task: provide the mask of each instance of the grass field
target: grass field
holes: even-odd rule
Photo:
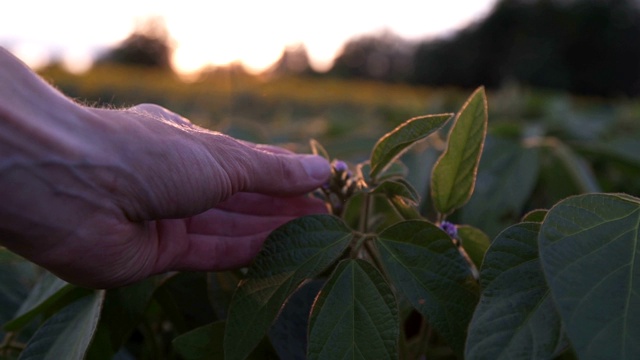
[[[50,353],[75,350],[74,346],[58,345],[85,342],[89,359],[104,354],[130,354],[137,358],[176,358],[176,354],[221,354],[224,325],[221,321],[241,302],[253,307],[261,302],[244,301],[252,295],[259,300],[276,298],[275,306],[258,307],[294,311],[279,318],[285,337],[269,334],[273,343],[299,344],[298,353],[305,354],[307,339],[304,331],[294,332],[302,338],[288,337],[300,317],[334,330],[336,321],[322,323],[315,309],[308,318],[309,306],[337,304],[328,314],[343,314],[344,307],[376,305],[400,314],[404,326],[414,321],[408,299],[412,295],[419,305],[433,300],[437,312],[447,306],[446,326],[462,318],[459,333],[465,333],[467,317],[458,316],[463,305],[471,308],[476,302],[460,302],[457,287],[471,279],[449,274],[465,268],[452,260],[459,253],[452,244],[439,236],[433,224],[405,219],[445,219],[453,226],[471,225],[494,242],[480,253],[481,298],[475,311],[490,309],[490,321],[471,319],[468,334],[478,334],[479,343],[503,330],[504,325],[518,327],[505,341],[522,351],[520,344],[546,344],[548,351],[563,354],[556,359],[575,359],[567,340],[584,342],[592,334],[564,335],[583,327],[600,336],[609,319],[590,317],[589,309],[606,308],[616,319],[636,316],[618,302],[638,290],[619,269],[627,269],[638,239],[638,199],[626,195],[597,194],[561,200],[580,193],[622,192],[640,196],[640,103],[635,99],[605,100],[523,88],[512,85],[488,93],[489,127],[477,173],[460,171],[464,160],[476,161],[480,148],[467,155],[482,132],[456,125],[454,146],[460,155],[441,168],[447,178],[439,183],[452,184],[473,195],[451,214],[439,213],[434,203],[442,202],[442,193],[430,193],[430,172],[445,146],[447,126],[403,155],[402,160],[411,174],[391,194],[362,191],[345,203],[345,219],[352,227],[336,224],[327,228],[295,224],[295,231],[284,230],[272,241],[288,253],[308,252],[305,230],[314,232],[312,246],[316,246],[319,236],[328,236],[327,244],[343,241],[362,246],[381,269],[394,267],[393,292],[405,281],[426,277],[406,288],[404,301],[369,301],[393,290],[372,265],[358,266],[358,273],[380,275],[342,278],[345,263],[355,269],[360,260],[340,263],[334,272],[317,270],[321,278],[330,272],[326,294],[304,288],[305,302],[292,300],[280,307],[281,288],[269,293],[259,288],[268,282],[299,277],[300,281],[334,245],[319,248],[322,254],[311,261],[304,257],[300,271],[290,269],[293,262],[277,254],[267,271],[264,282],[236,297],[242,299],[228,308],[239,273],[177,273],[156,283],[154,279],[123,288],[91,293],[46,276],[38,285],[26,287],[15,280],[26,274],[28,279],[36,279],[35,272],[26,272],[10,253],[0,251],[0,265],[7,274],[7,294],[19,296],[1,298],[1,317],[8,319],[25,305],[35,306],[12,321],[23,333],[7,333],[5,350],[9,354],[26,347],[24,354],[50,345]],[[165,74],[120,68],[96,69],[84,75],[72,75],[53,68],[42,71],[42,75],[65,93],[90,106],[124,107],[143,102],[157,103],[192,120],[196,124],[246,140],[287,146],[299,152],[309,152],[308,139],[318,139],[334,157],[354,162],[366,159],[376,139],[412,116],[457,111],[473,90],[419,88],[407,86],[313,78],[263,79],[236,72],[212,72],[198,81],[187,82]],[[411,351],[440,359],[454,358],[450,350],[427,314],[416,336],[400,331],[401,344]],[[571,308],[579,299],[586,323],[554,311]],[[52,311],[53,317],[33,335],[25,324]],[[459,239],[466,250],[486,246],[472,236]],[[382,339],[393,319],[375,324],[375,339]],[[544,218],[516,224],[534,208]],[[460,118],[484,123],[484,112],[474,112]],[[561,282],[541,273],[544,265],[564,277]],[[270,324],[250,315],[250,330]],[[338,259],[357,253],[339,248],[334,255]],[[291,248],[282,247],[288,236],[298,237]],[[395,140],[411,138],[406,131],[390,137]],[[615,329],[607,334],[616,339],[626,336]],[[408,198],[416,203],[419,214],[404,202]],[[617,347],[621,339],[607,342],[607,349]],[[625,296],[601,296],[612,289]],[[464,184],[471,177],[476,187],[466,188]],[[481,96],[469,103],[483,104],[484,92]],[[536,332],[554,339],[539,341]],[[247,339],[244,333],[226,339]],[[369,183],[378,190],[386,183]],[[556,269],[573,269],[569,276]],[[567,296],[573,290],[586,296]],[[417,134],[416,122],[407,127]],[[527,318],[520,323],[513,314]],[[560,245],[562,250],[545,254]],[[30,291],[39,302],[33,304]],[[334,289],[347,289],[334,295]],[[552,301],[565,301],[562,307]],[[393,168],[403,170],[402,163]]]
[[[82,75],[73,75],[56,68],[42,70],[41,75],[65,93],[88,105],[123,107],[144,103],[156,103],[184,116],[198,125],[249,141],[281,145],[297,152],[310,152],[309,139],[316,139],[328,149],[330,156],[355,163],[366,160],[378,138],[409,118],[422,115],[455,112],[470,94],[472,89],[437,89],[325,78],[261,78],[231,69],[208,72],[196,81],[184,81],[171,74],[127,68],[96,68]],[[634,99],[606,99],[578,97],[563,93],[528,89],[511,85],[498,90],[488,91],[489,134],[482,158],[477,188],[471,203],[460,215],[461,221],[479,226],[489,233],[517,220],[523,212],[535,208],[548,208],[564,197],[580,193],[601,191],[640,194],[640,184],[635,180],[640,170],[640,103]],[[409,167],[409,179],[423,195],[425,213],[430,209],[428,195],[429,169],[442,147],[442,135],[413,148],[403,159]],[[494,211],[491,219],[486,219],[485,206],[503,208],[504,212]],[[504,197],[493,196],[497,192]]]
[[[156,103],[184,116],[200,126],[224,132],[239,138],[264,143],[286,144],[304,152],[309,139],[314,138],[325,144],[337,157],[363,156],[378,137],[405,120],[420,115],[455,111],[472,90],[448,89],[432,89],[399,84],[395,85],[363,81],[349,81],[325,78],[281,78],[267,79],[231,70],[210,71],[195,81],[183,81],[175,75],[140,69],[110,67],[94,69],[82,75],[72,75],[58,68],[44,69],[41,74],[66,94],[90,105],[124,107],[142,103]],[[563,133],[562,137],[587,138],[595,136],[602,138],[636,134],[640,131],[640,103],[630,100],[609,100],[571,97],[565,94],[528,90],[513,86],[488,93],[491,131],[519,134],[525,136],[538,132],[549,134]]]

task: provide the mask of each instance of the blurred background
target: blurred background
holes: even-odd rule
[[[640,102],[640,0],[477,0],[368,2],[327,0],[321,3],[285,1],[110,1],[99,6],[82,1],[62,0],[50,2],[27,0],[5,5],[0,15],[0,45],[10,50],[66,94],[88,105],[128,106],[145,102],[157,103],[183,115],[199,125],[251,141],[284,145],[298,151],[309,151],[308,141],[311,137],[323,143],[332,156],[356,162],[366,159],[377,138],[407,119],[424,114],[457,111],[474,88],[483,85],[488,88],[490,129],[474,199],[460,221],[480,224],[487,232],[535,207],[548,207],[564,196],[587,191],[623,191],[639,195],[640,153]],[[427,144],[406,155],[405,160],[414,166],[411,181],[423,191],[428,187],[427,166],[437,157],[437,147]],[[490,219],[481,206],[493,206],[504,210]]]

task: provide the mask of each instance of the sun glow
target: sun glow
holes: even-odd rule
[[[397,0],[393,5],[355,0],[325,0],[321,5],[289,0],[257,1],[207,1],[186,0],[179,2],[164,0],[114,0],[98,11],[79,0],[59,0],[39,3],[35,12],[31,1],[13,2],[10,11],[0,12],[0,45],[7,46],[32,66],[40,65],[52,57],[59,58],[73,68],[82,69],[89,67],[91,58],[127,37],[136,22],[156,15],[163,18],[175,45],[174,66],[180,73],[190,73],[209,65],[223,65],[235,62],[242,62],[248,70],[255,72],[263,70],[277,60],[285,47],[304,43],[315,69],[322,70],[328,68],[343,44],[352,37],[387,30],[409,39],[418,39],[445,33],[462,27],[490,10],[496,0],[453,0],[445,2],[416,2],[412,0]]]

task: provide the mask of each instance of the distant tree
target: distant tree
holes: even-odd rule
[[[171,56],[173,52],[173,48],[168,31],[162,18],[158,17],[153,17],[140,22],[136,27],[132,34],[114,48],[109,50],[98,58],[96,64],[106,64],[110,63],[146,67],[167,70],[172,70],[171,63]]]
[[[420,84],[474,87],[482,84],[495,87],[513,81],[534,86],[567,90],[577,93],[609,96],[640,95],[640,11],[636,0],[501,0],[485,19],[449,38],[423,42],[418,45],[414,59],[415,66],[412,81]]]
[[[352,39],[346,43],[336,58],[328,74],[348,78],[364,78],[392,82],[406,81],[411,73],[413,50],[412,44],[396,35],[386,31],[380,34],[363,36]]]
[[[284,49],[280,58],[269,68],[265,72],[266,75],[271,76],[294,75],[315,75],[316,73],[311,66],[307,50],[304,44],[297,44],[288,46]]]

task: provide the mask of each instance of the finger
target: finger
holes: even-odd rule
[[[314,214],[326,213],[327,211],[325,204],[322,200],[307,196],[287,197],[285,198],[253,193],[238,193],[229,199],[217,205],[216,208],[230,212],[242,213],[263,216],[300,216]]]
[[[268,233],[274,230],[278,227],[292,220],[297,217],[291,216],[263,216],[248,214],[229,212],[217,209],[212,209],[203,214],[191,218],[187,226],[187,232],[191,234],[211,235],[220,236],[245,236],[257,233]]]
[[[245,235],[237,236],[190,234],[184,232],[186,224],[184,220],[166,220],[157,223],[158,235],[158,255],[151,272],[154,274],[177,270],[188,271],[216,271],[232,269],[248,265],[257,255],[270,231],[256,232]]]
[[[241,160],[241,167],[234,163],[227,167],[227,172],[232,179],[243,179],[236,183],[241,184],[237,191],[260,193],[274,195],[297,195],[305,193],[317,188],[327,181],[331,173],[329,162],[324,158],[314,155],[276,154],[253,149],[253,152]]]
[[[189,236],[189,251],[178,259],[175,264],[175,270],[204,271],[219,271],[233,269],[249,265],[258,254],[269,232],[265,232],[244,236],[235,237],[215,236],[211,236],[195,234]]]

